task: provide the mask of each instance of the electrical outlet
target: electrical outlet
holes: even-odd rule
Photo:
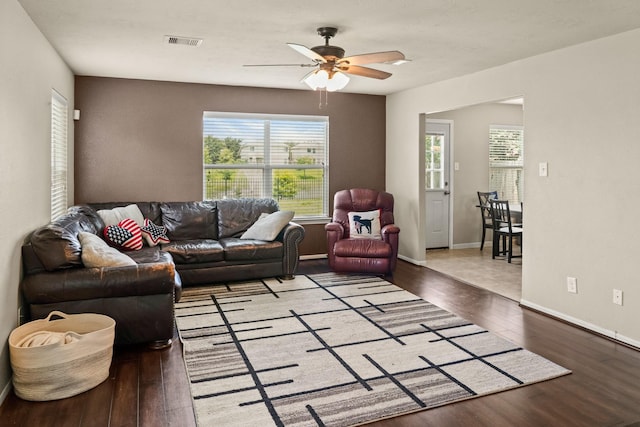
[[[577,278],[568,276],[567,279],[567,291],[570,293],[577,293]]]
[[[622,290],[614,289],[613,292],[613,303],[622,306],[623,304],[623,292]]]

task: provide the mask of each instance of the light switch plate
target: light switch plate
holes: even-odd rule
[[[542,177],[547,177],[548,175],[548,163],[546,162],[543,162],[539,163],[539,176]]]
[[[623,292],[622,290],[614,289],[613,292],[613,303],[619,305],[623,306]]]

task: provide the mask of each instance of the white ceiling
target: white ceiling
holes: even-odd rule
[[[310,63],[307,59],[285,44],[291,42],[313,47],[325,41],[315,32],[319,26],[335,26],[340,30],[330,44],[345,48],[347,56],[378,51],[399,50],[412,62],[401,65],[375,64],[370,67],[394,73],[387,81],[354,76],[343,92],[378,94],[387,94],[508,63],[520,59],[640,27],[640,0],[325,0],[321,1],[289,0],[54,0],[18,0],[34,22],[77,75],[129,78],[201,83],[298,89],[308,89],[300,80],[310,69],[299,67],[243,67],[244,64]],[[164,39],[165,34],[205,39],[200,47],[168,45]]]

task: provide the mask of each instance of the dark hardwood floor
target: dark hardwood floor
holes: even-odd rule
[[[532,311],[521,308],[516,302],[482,289],[464,284],[432,270],[400,261],[391,281],[405,289],[500,335],[573,371],[572,375],[512,390],[370,424],[375,427],[388,426],[519,426],[613,426],[640,427],[640,352]],[[72,398],[49,402],[29,402],[21,400],[11,393],[0,407],[0,426],[195,426],[188,383],[182,358],[182,348],[177,338],[171,348],[159,351],[148,350],[144,347],[115,348],[110,378],[94,389]],[[301,261],[299,273],[314,273],[328,271],[325,260]]]

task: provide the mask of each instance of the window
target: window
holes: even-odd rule
[[[425,136],[425,190],[442,189],[445,187],[444,182],[444,167],[443,156],[444,134],[428,133]]]
[[[489,131],[489,150],[490,176],[489,189],[497,191],[500,199],[508,200],[512,203],[518,204],[523,201],[523,150],[524,146],[523,135],[523,127],[516,126],[491,125]]]
[[[66,99],[53,89],[51,101],[51,218],[52,220],[64,214],[67,209],[67,154],[68,108]]]
[[[298,116],[205,112],[203,119],[203,199],[215,199],[227,197],[271,197],[277,200],[282,210],[294,210],[297,218],[327,217],[328,208],[328,118],[320,116]]]

